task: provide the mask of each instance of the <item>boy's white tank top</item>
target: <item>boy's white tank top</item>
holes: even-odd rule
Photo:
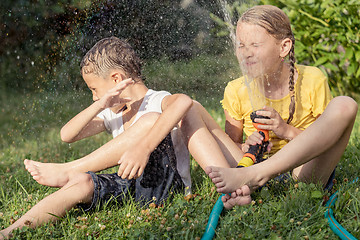
[[[172,139],[174,146],[175,153],[177,160],[177,169],[186,187],[185,194],[191,193],[190,161],[190,155],[188,150],[183,140],[181,131],[176,126],[171,132]],[[143,101],[141,104],[133,122],[132,122],[131,126],[139,119],[144,115],[151,112],[162,113],[161,103],[165,96],[172,95],[166,91],[156,91],[149,89],[144,97]],[[124,132],[122,112],[115,113],[109,108],[105,109],[96,116],[104,120],[104,124],[108,132],[112,134],[114,138]]]

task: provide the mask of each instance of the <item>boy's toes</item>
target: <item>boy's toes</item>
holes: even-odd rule
[[[30,169],[34,168],[34,166],[33,161],[26,159],[24,161],[25,168],[28,170],[32,170]]]
[[[28,168],[29,164],[29,160],[27,159],[26,158],[23,162],[25,166],[26,170]]]
[[[242,195],[250,195],[251,193],[251,191],[248,185],[245,185],[240,188],[240,189],[242,193]]]
[[[226,209],[231,209],[232,208],[237,204],[234,203],[234,199],[230,198],[232,199],[228,199],[227,201],[223,201],[223,204]]]
[[[36,175],[32,175],[33,179],[38,182],[40,180],[40,176]]]
[[[27,167],[26,170],[33,176],[37,174],[37,171],[32,167]]]
[[[228,201],[224,203],[223,202],[224,208],[229,210],[235,206]]]
[[[228,192],[228,190],[223,186],[218,187],[219,186],[215,185],[217,188],[217,192],[220,193],[222,193],[227,194]]]

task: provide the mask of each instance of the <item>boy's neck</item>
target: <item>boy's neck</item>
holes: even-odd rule
[[[144,98],[148,90],[144,83],[140,82],[135,82],[134,84],[126,88],[123,92],[123,97],[126,97],[131,99],[130,101],[126,103],[127,108],[131,110],[132,106],[137,105],[138,102]]]
[[[132,85],[128,86],[121,94],[121,98],[127,98],[131,99],[131,100],[123,105],[119,106],[113,107],[111,109],[114,113],[125,112],[133,111],[137,111],[142,102],[142,101],[148,90],[148,88],[141,82],[137,82]]]

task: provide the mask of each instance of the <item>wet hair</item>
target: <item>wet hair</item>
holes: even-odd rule
[[[289,117],[286,123],[290,123],[293,117],[295,110],[295,93],[294,88],[295,58],[294,49],[295,39],[293,33],[291,29],[291,25],[289,19],[285,13],[280,9],[274,6],[268,5],[258,5],[260,6],[255,6],[249,9],[243,13],[239,20],[239,22],[254,24],[264,28],[271,36],[278,40],[282,40],[288,37],[292,42],[292,46],[288,55],[289,59],[290,69],[289,84],[289,88],[291,100],[289,108]]]
[[[112,69],[120,69],[124,71],[127,77],[131,77],[135,80],[138,79],[142,79],[141,72],[142,63],[140,59],[137,55],[132,47],[126,42],[116,37],[112,36],[112,37],[102,39],[95,44],[85,55],[82,60],[80,65],[82,74],[87,74],[92,73],[96,75],[104,78],[108,72]]]

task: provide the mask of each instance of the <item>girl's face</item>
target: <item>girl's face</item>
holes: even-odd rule
[[[92,73],[87,74],[83,73],[83,78],[86,83],[88,87],[91,91],[93,96],[93,101],[97,101],[98,100],[103,96],[104,96],[107,91],[112,88],[116,85],[116,82],[111,79],[109,74],[109,77],[105,79]]]
[[[271,36],[264,28],[254,24],[239,22],[237,26],[236,33],[236,54],[243,72],[245,74],[253,78],[260,77],[264,75],[270,75],[279,69],[279,64],[281,63],[280,50],[280,41]]]

